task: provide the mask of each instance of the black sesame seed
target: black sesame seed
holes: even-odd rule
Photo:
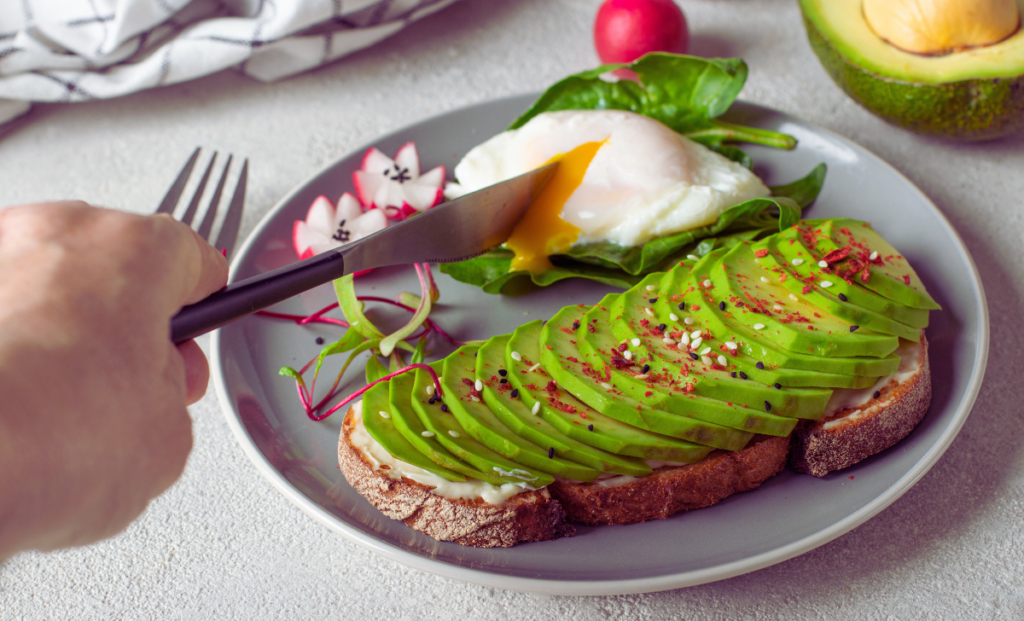
[[[645,374],[649,372],[650,370],[650,365],[648,364],[646,364],[642,367],[641,372],[641,373]]]
[[[549,459],[553,458],[554,454],[554,448],[552,447],[548,449],[548,457]]]
[[[474,358],[476,358],[478,354],[478,352],[475,352],[474,354]]]
[[[734,371],[735,372],[731,372],[730,374],[732,378],[736,378],[737,377],[737,373]]]
[[[850,332],[853,332],[859,329],[859,326],[855,325],[853,325],[849,327]]]
[[[880,396],[880,391],[876,391],[873,396],[874,399],[878,399]]]
[[[436,403],[436,399],[435,397],[431,397],[428,401],[428,405],[432,405]]]
[[[766,412],[770,412],[771,410],[771,404],[767,401],[764,402]]]
[[[507,376],[507,370],[503,369],[499,369],[498,372],[499,375],[503,377]]]
[[[756,363],[756,367],[760,370],[764,370],[764,366],[763,362],[759,361]]]
[[[448,412],[448,407],[446,404],[442,404],[441,409],[442,412]]]
[[[658,326],[658,330],[662,332],[664,332],[667,328],[667,324],[663,323]]]
[[[775,383],[774,386],[775,388],[780,390],[782,389],[782,385],[779,383]]]
[[[588,426],[588,430],[591,431],[595,430],[594,429],[594,425],[593,424],[589,424]]]
[[[723,301],[722,300],[719,304],[719,309],[722,311],[724,311],[726,307],[726,303]]]
[[[580,327],[580,322],[579,320],[575,320],[572,327],[574,331]]]
[[[840,300],[845,302],[847,301],[847,297],[844,294],[840,293],[839,292],[838,296]]]
[[[651,298],[648,300],[650,304],[653,304],[657,302],[657,298]]]
[[[745,380],[749,378],[748,377],[744,372],[740,371],[739,374],[740,378]]]
[[[500,378],[499,381],[500,384],[504,384],[508,382],[509,381],[505,378]]]
[[[741,307],[743,307],[743,302],[741,301],[737,301],[735,304],[738,308]]]
[[[518,389],[513,389],[510,395],[513,398],[518,398],[519,393]]]
[[[699,357],[696,353],[692,353],[692,352],[688,355],[694,360],[698,360],[699,358]]]
[[[685,303],[681,303],[678,305],[678,309],[681,310],[685,310]]]
[[[324,343],[324,339],[321,337],[317,337],[315,341],[317,345],[321,345]]]

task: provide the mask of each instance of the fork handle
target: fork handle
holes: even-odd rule
[[[342,253],[335,251],[328,251],[305,260],[232,284],[200,301],[183,307],[171,320],[171,339],[176,345],[211,331],[233,320],[255,312],[344,275],[345,262]]]

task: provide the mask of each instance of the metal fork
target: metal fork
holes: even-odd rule
[[[197,232],[204,239],[208,241],[230,259],[238,235],[244,204],[247,180],[248,160],[244,160],[241,171],[218,234],[216,241],[211,241],[210,237],[214,223],[218,213],[222,194],[233,158],[229,154]],[[172,215],[200,154],[201,148],[197,147],[165,195],[155,213],[164,213]],[[192,224],[217,158],[215,151],[186,209],[179,220],[188,225]]]

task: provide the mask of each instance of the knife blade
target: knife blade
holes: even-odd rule
[[[455,262],[478,256],[506,240],[533,200],[550,178],[558,163],[554,163],[444,203],[354,242],[270,272],[234,283],[198,302],[184,307],[171,319],[171,339],[177,345],[239,318],[345,275],[366,269],[422,262],[435,263]]]

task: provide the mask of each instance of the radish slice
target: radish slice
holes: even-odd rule
[[[414,143],[409,142],[401,146],[392,160],[375,148],[371,148],[364,154],[361,169],[353,173],[353,182],[360,201],[365,208],[383,210],[388,216],[400,219],[435,206],[442,201],[446,170],[443,166],[436,167],[420,176],[420,160]]]
[[[356,197],[347,192],[342,195],[336,208],[325,196],[320,196],[312,202],[305,221],[296,221],[293,228],[293,243],[295,251],[301,260],[354,241],[387,227],[387,219],[382,211],[372,210],[364,213]]]

